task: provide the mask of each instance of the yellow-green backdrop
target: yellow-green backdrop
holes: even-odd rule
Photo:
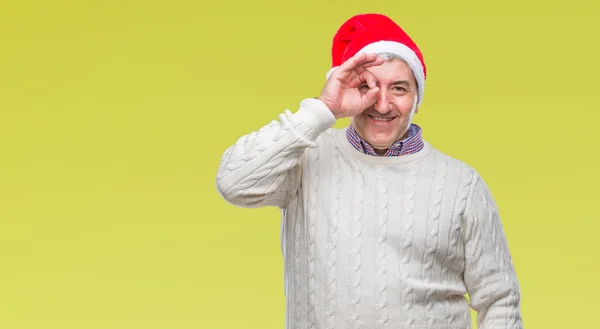
[[[599,289],[598,198],[598,85],[600,52],[597,40],[599,4],[589,1],[362,1],[247,1],[13,0],[0,4],[0,329],[283,328],[284,298],[277,209],[236,209],[220,199],[213,184],[221,153],[240,136],[259,128],[287,108],[295,111],[301,99],[318,94],[330,64],[330,42],[336,28],[353,13],[382,12],[394,18],[411,34],[422,49],[429,70],[424,103],[415,121],[424,128],[424,135],[435,147],[476,167],[486,179],[498,203],[522,288],[522,309],[526,329],[596,328]]]

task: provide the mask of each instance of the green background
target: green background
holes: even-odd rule
[[[296,110],[301,99],[318,95],[330,65],[330,42],[338,26],[353,14],[381,11],[401,24],[422,49],[429,72],[424,102],[415,120],[433,146],[474,166],[488,183],[497,202],[521,284],[523,317],[526,329],[590,328],[600,293],[598,251],[598,164],[597,96],[600,52],[597,40],[599,4],[591,1],[375,1],[239,1],[211,2],[182,0],[162,1],[6,1],[0,4],[0,329],[283,328],[284,302],[278,209],[240,209],[229,205],[217,195],[214,180],[222,152],[242,135],[261,128],[286,109]]]

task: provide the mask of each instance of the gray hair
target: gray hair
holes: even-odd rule
[[[388,61],[393,60],[395,59],[400,60],[408,64],[408,62],[403,58],[396,54],[387,52],[383,52],[381,53],[377,53],[377,57],[383,58],[384,60]],[[414,77],[413,78],[417,89],[419,88],[417,78],[416,80],[416,76]]]
[[[378,55],[376,56],[382,58],[385,60],[390,60],[397,59],[405,62],[407,61],[398,55],[393,53],[384,52],[376,54]]]

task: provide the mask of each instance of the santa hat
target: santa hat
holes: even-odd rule
[[[389,53],[397,55],[401,58],[409,65],[412,70],[416,80],[418,89],[417,92],[418,104],[419,106],[423,98],[426,75],[426,67],[421,53],[418,47],[402,28],[385,15],[371,13],[373,14],[362,14],[356,15],[347,20],[339,29],[333,38],[332,53],[332,67],[327,73],[327,80],[334,70],[351,57],[359,53]]]

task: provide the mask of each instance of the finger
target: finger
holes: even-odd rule
[[[364,83],[367,83],[370,88],[374,88],[376,85],[376,79],[375,75],[371,72],[367,70],[366,70],[359,75],[359,79]]]
[[[358,66],[357,68],[362,68],[364,69],[375,66],[378,66],[384,63],[384,59],[380,57],[376,57],[374,60],[365,62]]]
[[[342,64],[338,69],[342,72],[346,72],[354,70],[358,67],[367,63],[374,61],[378,58],[376,54],[366,53],[361,53],[352,57]]]
[[[373,73],[367,70],[366,70],[359,75],[349,81],[349,87],[356,88],[361,86],[365,84],[366,83],[370,89],[377,85],[376,79]]]
[[[358,76],[366,72],[366,68],[383,64],[384,60],[375,54],[365,53],[361,53],[352,57],[342,64],[332,75],[336,79],[346,83],[351,82],[352,86],[353,85],[361,83],[357,81]]]
[[[361,97],[363,105],[362,108],[367,108],[372,105],[376,103],[379,91],[379,87],[375,87],[373,88],[372,88],[365,94]]]
[[[384,63],[384,59],[380,58],[381,57],[376,57],[374,60],[366,62],[364,62],[355,67],[354,70],[356,73],[361,74],[367,70],[367,68],[375,66],[378,66]]]

